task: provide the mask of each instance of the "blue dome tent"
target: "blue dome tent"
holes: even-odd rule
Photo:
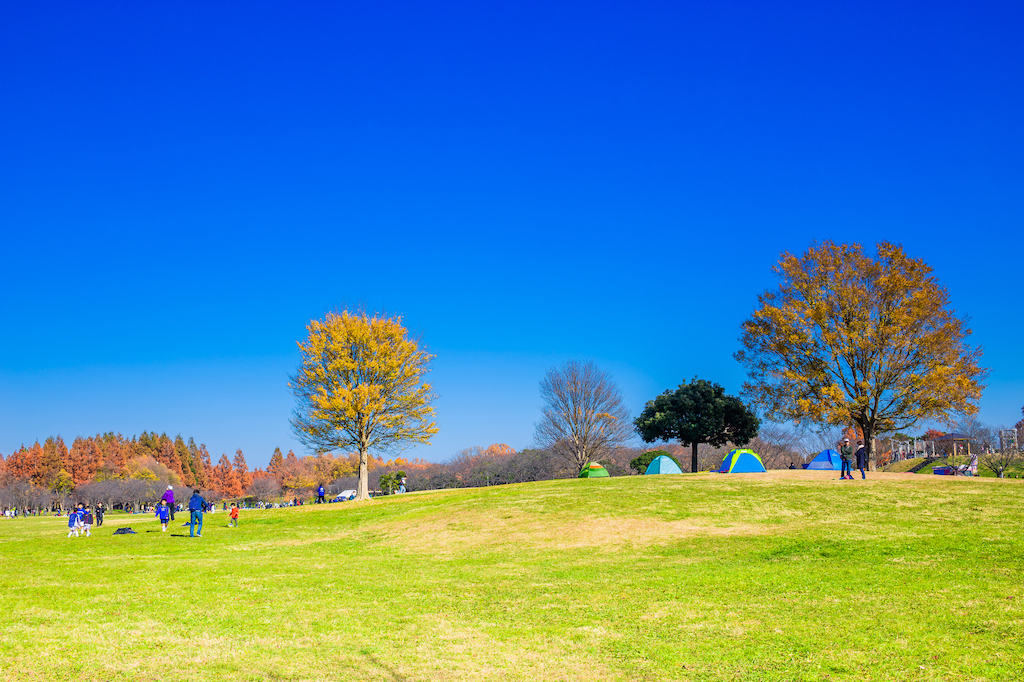
[[[719,473],[743,473],[766,472],[766,470],[758,455],[750,449],[737,449],[731,451],[725,458]]]
[[[834,450],[830,449],[826,449],[814,457],[804,468],[810,470],[819,470],[836,471],[841,470],[841,465],[840,454]]]
[[[683,473],[677,463],[670,458],[664,455],[660,455],[651,461],[645,471],[645,475],[666,474],[679,474]]]

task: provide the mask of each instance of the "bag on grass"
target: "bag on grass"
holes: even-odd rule
[[[114,534],[137,534],[129,527],[121,527],[114,531]]]

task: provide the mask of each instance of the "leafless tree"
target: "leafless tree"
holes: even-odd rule
[[[980,435],[978,463],[991,471],[999,478],[1004,478],[1006,470],[1024,460],[1019,449],[1015,447],[1004,447],[1000,441],[998,433],[1005,428],[994,429],[985,425],[981,425],[982,429],[966,429],[961,432],[976,438]],[[958,425],[958,430],[965,425],[962,423]]]
[[[276,479],[268,477],[260,477],[254,479],[248,490],[248,494],[263,502],[267,502],[280,496],[282,491],[281,485]]]
[[[27,481],[13,480],[0,489],[0,507],[28,510],[32,509],[39,510],[48,508],[52,498],[50,491],[34,485]]]
[[[790,463],[803,462],[803,456],[801,450],[802,441],[801,436],[797,431],[777,424],[763,423],[756,437],[746,446],[759,454],[766,469],[787,469]]]
[[[1022,461],[1021,453],[1016,448],[1009,448],[999,449],[994,448],[983,451],[978,457],[978,462],[984,467],[995,473],[997,477],[1004,478],[1006,470],[1012,466]]]
[[[548,449],[569,462],[579,471],[611,450],[625,444],[633,435],[633,428],[628,411],[623,404],[621,392],[607,373],[601,370],[591,361],[569,360],[561,366],[550,368],[541,382],[541,396],[544,403],[542,420],[536,425],[536,440],[541,448]]]
[[[812,458],[821,452],[827,449],[838,451],[844,437],[844,429],[839,426],[824,426],[817,430],[804,433],[804,445],[805,455]]]

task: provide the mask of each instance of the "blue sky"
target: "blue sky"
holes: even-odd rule
[[[10,6],[0,29],[0,254],[0,454],[45,436],[152,430],[193,435],[217,455],[242,447],[252,465],[264,465],[275,446],[300,450],[287,425],[293,402],[286,385],[307,320],[348,303],[401,314],[434,353],[440,435],[413,455],[441,461],[463,447],[500,442],[529,445],[539,412],[538,383],[546,367],[569,358],[592,358],[615,375],[634,413],[652,396],[698,374],[738,392],[744,374],[732,358],[741,323],[773,280],[770,268],[782,251],[802,251],[815,240],[900,242],[935,268],[957,310],[968,315],[991,372],[980,418],[995,425],[1017,421],[1024,398],[1020,311],[1024,160],[1024,56],[1020,4],[765,3],[507,3],[152,6],[116,3]]]

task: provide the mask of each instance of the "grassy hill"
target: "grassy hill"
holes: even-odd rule
[[[162,534],[148,517],[114,516],[90,538],[66,539],[65,519],[0,520],[0,676],[4,680],[795,680],[1017,680],[1024,670],[1024,542],[1019,529],[1023,482],[880,473],[865,481],[838,481],[834,472],[784,471],[758,475],[685,475],[561,481],[399,496],[373,501],[243,513],[241,529],[228,529],[226,514],[208,515],[203,539],[188,539],[186,527]],[[116,524],[130,523],[139,535],[112,536]]]

